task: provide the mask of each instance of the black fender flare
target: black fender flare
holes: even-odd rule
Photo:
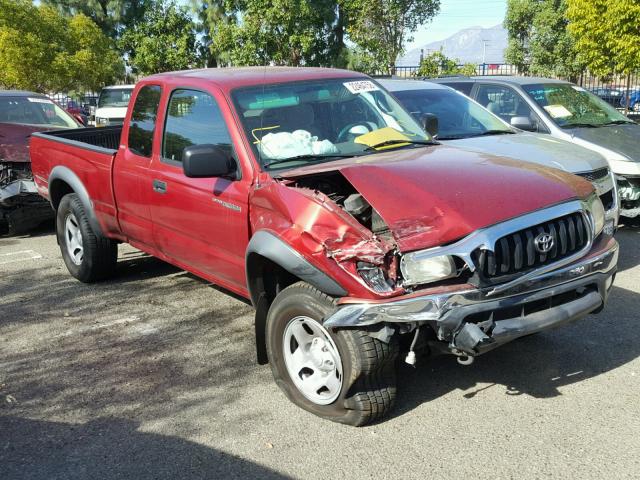
[[[332,278],[313,265],[289,245],[271,232],[265,231],[258,231],[252,237],[247,248],[245,258],[245,264],[248,288],[253,305],[256,306],[260,293],[257,288],[258,284],[252,264],[252,257],[256,254],[271,261],[298,278],[312,285],[319,290],[329,295],[342,297],[347,295],[347,291]]]
[[[268,363],[265,334],[267,314],[270,304],[264,289],[264,283],[260,273],[260,262],[266,259],[282,268],[291,274],[312,285],[324,293],[334,296],[346,296],[348,292],[333,279],[310,263],[295,250],[284,241],[269,231],[258,231],[251,239],[246,251],[245,262],[247,285],[252,303],[256,310],[255,321],[255,335],[257,359],[259,364],[264,364]]]
[[[57,196],[55,190],[55,184],[60,181],[67,184],[79,198],[88,217],[91,226],[95,233],[103,235],[102,230],[95,214],[93,204],[85,187],[81,180],[72,170],[67,167],[58,165],[51,170],[48,180],[49,198],[53,208],[56,210],[62,196]]]

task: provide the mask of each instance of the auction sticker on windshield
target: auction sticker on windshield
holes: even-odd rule
[[[556,118],[562,118],[571,117],[572,113],[568,109],[562,105],[548,105],[543,108],[548,112],[551,117]]]
[[[346,82],[342,84],[353,94],[357,94],[361,93],[374,91],[378,91],[380,89],[373,82],[366,80],[356,81]]]
[[[36,103],[42,103],[49,104],[53,103],[52,101],[47,99],[41,98],[28,97],[27,99],[29,102]]]

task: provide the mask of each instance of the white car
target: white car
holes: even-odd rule
[[[122,125],[125,117],[127,108],[135,85],[115,85],[103,88],[99,96],[97,108],[95,114],[95,125],[98,127],[105,126]]]

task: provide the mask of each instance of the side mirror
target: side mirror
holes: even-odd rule
[[[216,145],[206,144],[201,145],[194,145],[184,148],[182,155],[182,163],[185,176],[192,178],[221,177],[232,176],[236,171],[235,163],[228,153]]]
[[[537,126],[533,123],[529,117],[523,116],[515,116],[510,119],[510,124],[514,127],[522,130],[534,132],[537,131]]]
[[[430,113],[424,113],[421,119],[424,130],[428,132],[431,136],[435,138],[437,136],[438,132],[439,125],[437,115]]]

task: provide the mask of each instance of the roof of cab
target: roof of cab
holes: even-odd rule
[[[159,79],[164,82],[179,83],[181,79],[198,80],[214,84],[224,89],[229,90],[240,87],[277,83],[321,79],[346,78],[369,78],[362,73],[346,70],[328,68],[306,67],[235,67],[231,68],[213,68],[161,73],[144,78],[144,81]]]

